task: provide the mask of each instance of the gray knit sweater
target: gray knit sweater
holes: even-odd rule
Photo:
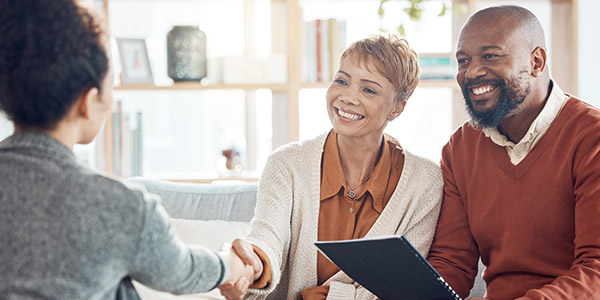
[[[159,204],[159,197],[145,193],[142,189],[127,186],[121,182],[98,174],[78,164],[72,152],[57,140],[40,133],[25,132],[15,134],[0,143],[0,299],[115,299],[118,287],[123,278],[128,276],[152,288],[177,293],[203,292],[215,288],[226,276],[228,266],[219,255],[205,248],[188,248],[175,236],[165,211]]]

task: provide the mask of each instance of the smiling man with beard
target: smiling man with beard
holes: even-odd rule
[[[483,9],[472,15],[462,29],[457,46],[458,82],[462,89],[471,120],[457,130],[443,149],[441,165],[445,182],[444,199],[435,237],[428,259],[435,268],[462,297],[466,297],[472,287],[480,259],[486,267],[483,277],[486,282],[486,299],[600,299],[600,111],[571,95],[565,94],[554,81],[550,79],[543,31],[538,19],[529,11],[519,6],[500,6]]]

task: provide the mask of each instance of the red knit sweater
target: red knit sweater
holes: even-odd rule
[[[524,299],[600,299],[600,110],[572,97],[565,105],[548,130],[522,162],[515,166],[510,161],[505,149],[495,144],[480,131],[467,124],[457,130],[443,150],[441,164],[445,181],[444,200],[435,238],[428,259],[436,269],[463,298],[468,295],[476,274],[479,255],[487,268],[483,276],[487,284],[487,299],[512,299],[524,296]]]

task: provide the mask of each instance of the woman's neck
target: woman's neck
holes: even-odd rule
[[[370,177],[381,153],[381,146],[383,142],[383,136],[379,136],[377,139],[371,138],[371,140],[358,139],[348,138],[344,136],[338,135],[338,149],[341,163],[347,183],[352,186],[355,186],[366,180]]]

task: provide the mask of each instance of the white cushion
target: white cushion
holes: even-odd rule
[[[213,250],[218,251],[224,243],[230,243],[236,238],[245,236],[248,232],[250,228],[249,222],[244,222],[217,220],[204,221],[200,220],[175,219],[171,219],[173,225],[178,236],[187,244],[195,244],[203,246]]]

